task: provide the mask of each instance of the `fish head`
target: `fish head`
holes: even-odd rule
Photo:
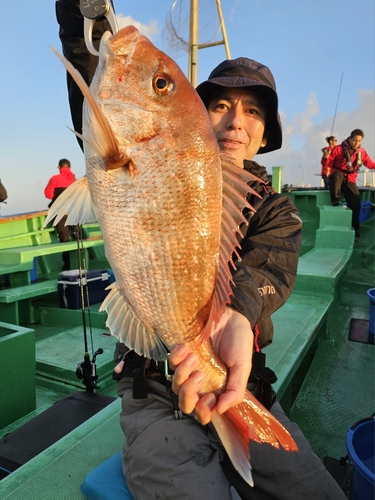
[[[133,26],[127,26],[114,35],[107,32],[102,37],[99,52],[99,63],[91,85],[90,90],[112,129],[124,157],[130,158],[137,165],[137,153],[141,151],[143,164],[145,160],[144,144],[154,140],[155,146],[167,150],[169,145],[173,146],[177,155],[179,150],[184,158],[188,155],[195,157],[210,148],[217,152],[217,146],[208,115],[200,98],[177,64],[168,56],[157,48]],[[84,130],[91,126],[91,111],[86,105],[84,124]]]

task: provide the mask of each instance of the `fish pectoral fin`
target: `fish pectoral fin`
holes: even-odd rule
[[[139,354],[155,360],[166,360],[168,353],[167,349],[154,332],[147,329],[143,323],[137,318],[121,293],[118,284],[114,283],[107,288],[111,290],[100,307],[100,311],[106,311],[108,314],[106,325],[109,329],[111,334],[115,336],[128,347],[133,349]]]
[[[66,225],[72,225],[97,221],[97,217],[86,177],[83,177],[77,180],[62,192],[54,202],[49,210],[47,217],[44,223],[44,228],[53,218],[54,220],[53,224],[55,225],[61,220],[64,215],[68,214]]]

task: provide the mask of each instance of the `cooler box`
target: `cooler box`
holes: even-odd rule
[[[60,307],[70,309],[80,309],[82,306],[80,280],[80,274],[79,270],[71,270],[60,273],[58,279],[58,288]],[[105,288],[110,284],[110,273],[106,270],[91,270],[86,272],[82,271],[82,280],[84,300],[84,305],[87,306],[87,289],[88,287],[89,303],[94,304],[102,302],[106,296],[108,292]]]

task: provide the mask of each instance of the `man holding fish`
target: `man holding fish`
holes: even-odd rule
[[[71,67],[66,66],[86,97],[83,130],[88,178],[77,182],[50,213],[49,217],[65,213],[76,223],[98,218],[106,248],[106,254],[117,279],[102,308],[108,312],[108,327],[122,342],[117,343],[115,376],[123,405],[120,422],[127,438],[123,453],[123,473],[134,499],[230,499],[235,495],[251,499],[342,499],[346,497],[313,452],[298,427],[287,419],[272,391],[273,372],[266,369],[261,349],[272,342],[273,328],[270,316],[289,298],[296,276],[302,224],[292,200],[268,187],[265,168],[252,161],[254,155],[281,148],[281,133],[276,86],[270,69],[246,57],[224,62],[196,89],[209,114],[177,66],[132,27],[126,27],[113,37],[103,35],[98,71],[89,90]],[[175,370],[172,385],[161,361],[170,349],[170,362]],[[123,220],[127,223],[120,234],[112,235]],[[248,442],[249,438],[254,488],[250,471]],[[163,115],[172,101],[173,115]],[[110,215],[116,205],[115,228]],[[178,418],[177,393],[183,418]],[[119,112],[124,99],[127,113]],[[158,192],[168,193],[158,201]],[[172,198],[181,194],[177,205]],[[226,263],[233,261],[234,272]],[[173,168],[164,171],[170,161]],[[110,181],[110,192],[104,186]],[[159,238],[154,244],[155,231]],[[263,405],[248,391],[252,391]]]

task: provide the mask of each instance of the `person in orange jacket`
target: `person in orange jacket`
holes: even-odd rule
[[[334,147],[337,145],[337,138],[334,136],[330,136],[325,138],[328,144],[329,145],[325,147],[321,150],[323,154],[321,161],[322,168],[321,171],[321,176],[324,182],[324,189],[328,190],[329,188],[329,183],[328,179],[330,172],[330,168],[325,166],[324,162],[329,156]]]
[[[356,182],[358,172],[361,166],[365,166],[370,169],[375,169],[375,163],[367,153],[365,149],[361,147],[361,143],[364,137],[364,132],[360,129],[354,129],[346,140],[332,150],[330,154],[322,163],[326,168],[331,168],[329,179],[331,202],[333,206],[339,206],[342,191],[348,206],[352,211],[352,226],[355,231],[356,237],[359,237],[359,218],[361,202],[358,188]]]

